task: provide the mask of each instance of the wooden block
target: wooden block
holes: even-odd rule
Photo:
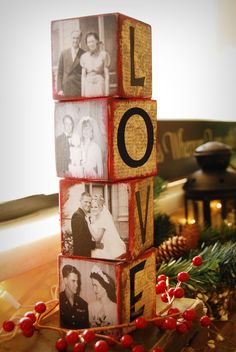
[[[71,102],[60,102],[55,104],[55,141],[57,176],[64,177],[102,181],[115,181],[156,175],[157,171],[156,148],[157,140],[156,101],[145,99],[133,99],[125,100],[104,98],[102,99],[88,99],[83,101]]]
[[[77,257],[59,256],[60,316],[61,326],[71,329],[112,325],[131,322],[137,317],[141,315],[148,319],[154,316],[155,312],[155,278],[156,274],[155,255],[155,251],[152,249],[147,251],[139,258],[129,263],[113,262]]]
[[[59,100],[68,100],[79,99],[82,97],[99,97],[103,96],[122,97],[139,97],[150,98],[152,95],[152,59],[151,26],[138,20],[126,16],[118,13],[108,14],[52,21],[51,25],[52,57],[53,98]]]
[[[153,246],[154,239],[153,230],[153,178],[147,178],[143,179],[118,183],[88,183],[72,180],[60,180],[60,199],[61,233],[62,253],[64,254],[106,259],[110,260],[123,259],[125,260],[137,257],[147,249]],[[100,246],[101,243],[104,248],[94,248]]]

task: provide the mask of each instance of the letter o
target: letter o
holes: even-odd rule
[[[118,128],[117,141],[118,149],[121,157],[124,162],[129,166],[133,168],[136,168],[142,166],[146,163],[150,156],[153,148],[154,141],[154,137],[153,126],[150,118],[146,111],[140,108],[136,107],[135,107],[126,111],[122,117]],[[147,131],[147,147],[144,156],[140,159],[136,160],[130,157],[130,156],[127,151],[127,149],[125,143],[125,128],[129,118],[134,115],[138,115],[142,117],[145,123]]]

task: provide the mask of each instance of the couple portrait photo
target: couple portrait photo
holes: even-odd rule
[[[117,259],[125,255],[127,250],[128,234],[128,197],[127,186],[124,184],[116,184],[110,185],[98,184],[72,183],[65,180],[64,186],[60,185],[60,196],[63,201],[61,203],[61,211],[62,217],[61,221],[62,231],[63,254],[71,254],[77,256],[81,256],[113,260]]]
[[[55,146],[56,162],[57,176],[62,177],[80,178],[105,179],[107,175],[107,112],[105,102],[101,101],[88,101],[90,102],[58,103],[55,104]]]
[[[115,266],[110,264],[100,263],[63,257],[60,257],[60,293],[59,297],[60,309],[60,320],[61,326],[70,329],[78,329],[82,328],[103,326],[110,325],[118,324],[116,289],[115,278]]]
[[[54,94],[61,98],[66,97],[84,97],[107,96],[116,91],[116,42],[115,38],[116,32],[116,16],[112,15],[94,16],[83,18],[76,18],[52,22],[52,56],[53,84]]]

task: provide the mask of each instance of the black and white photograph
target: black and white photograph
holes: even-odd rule
[[[53,21],[51,26],[52,32],[52,66],[54,95],[60,98],[67,97],[94,97],[114,95],[117,89],[117,42],[116,38],[117,34],[117,17],[111,14],[109,15],[102,15]]]
[[[106,102],[102,100],[96,101],[91,101],[86,102],[58,103],[55,104],[55,143],[56,163],[57,175],[60,177],[85,178],[91,179],[104,180],[107,178],[108,139],[107,134],[107,107]]]
[[[113,325],[118,323],[116,288],[115,265],[109,264],[103,262],[87,261],[80,259],[75,259],[64,257],[60,257],[60,316],[61,326],[71,329],[76,329],[90,327],[96,327],[100,326]]]
[[[107,259],[114,260],[127,253],[128,233],[128,185],[123,183],[110,185],[94,183],[74,183],[65,181],[61,181],[60,186],[61,210],[62,250],[63,254],[72,254],[72,255]]]

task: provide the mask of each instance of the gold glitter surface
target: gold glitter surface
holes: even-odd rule
[[[154,239],[153,220],[154,215],[153,210],[153,178],[147,178],[141,182],[137,182],[135,186],[135,193],[139,192],[141,201],[141,206],[142,222],[143,222],[142,226],[145,227],[145,217],[147,212],[146,228],[145,231],[145,239],[144,244],[142,238],[142,234],[137,202],[135,197],[134,202],[135,206],[134,207],[134,235],[135,239],[134,244],[135,242],[134,249],[132,255],[136,257],[149,248],[153,246]],[[148,189],[150,189],[148,201],[147,205]]]
[[[151,175],[156,174],[157,161],[156,156],[157,130],[156,111],[156,102],[152,100],[118,100],[114,102],[114,117],[113,143],[114,177],[118,179],[140,177],[144,177],[147,175]],[[152,125],[154,138],[153,148],[149,157],[145,164],[137,167],[131,167],[124,161],[120,155],[118,147],[118,129],[124,113],[132,108],[140,108],[148,114]],[[130,157],[135,160],[140,160],[144,155],[146,151],[148,140],[147,128],[143,118],[139,115],[135,114],[128,119],[125,129],[125,146]]]
[[[121,315],[122,323],[130,321],[131,297],[130,274],[130,270],[142,262],[145,262],[144,268],[135,274],[134,289],[133,295],[136,296],[140,294],[140,299],[135,303],[134,307],[134,311],[137,312],[140,308],[144,306],[143,316],[146,318],[151,318],[155,310],[155,304],[156,299],[155,294],[155,279],[156,271],[155,254],[152,250],[150,252],[136,260],[132,261],[132,263],[126,264],[123,266],[121,274],[121,299],[122,305],[121,309],[122,313]]]
[[[152,94],[152,54],[151,31],[151,26],[147,24],[129,18],[125,18],[122,22],[121,29],[121,56],[122,76],[124,95],[126,96],[151,98]],[[134,72],[135,78],[145,77],[144,84],[143,86],[131,86],[131,57],[130,34],[130,27],[134,27]]]

